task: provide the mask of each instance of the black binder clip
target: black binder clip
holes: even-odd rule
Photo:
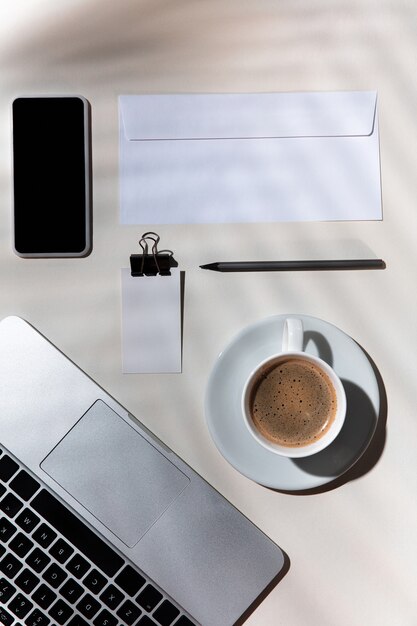
[[[174,260],[172,251],[168,250],[159,251],[157,247],[160,239],[157,233],[149,231],[143,234],[139,242],[143,252],[142,254],[133,254],[130,256],[131,276],[155,276],[158,274],[162,276],[167,276],[171,275],[170,267],[177,267],[178,263]],[[149,253],[149,249],[148,240],[152,241],[151,253]]]

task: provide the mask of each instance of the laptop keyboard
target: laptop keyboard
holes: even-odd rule
[[[195,622],[185,615],[181,608],[160,589],[66,507],[39,479],[35,478],[10,455],[0,449],[0,626],[194,626]]]

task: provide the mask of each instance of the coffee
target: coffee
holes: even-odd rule
[[[285,447],[298,447],[310,444],[321,438],[329,429],[335,418],[337,407],[337,397],[332,382],[324,371],[314,363],[300,358],[289,358],[278,363],[259,373],[258,378],[254,381],[249,399],[250,415],[255,426],[261,435],[271,442]]]

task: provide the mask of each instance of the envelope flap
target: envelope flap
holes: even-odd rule
[[[347,92],[312,92],[245,94],[192,94],[119,96],[120,115],[126,138],[133,141],[150,140],[215,139],[356,136],[364,136],[372,134],[375,118],[377,94],[371,91]]]

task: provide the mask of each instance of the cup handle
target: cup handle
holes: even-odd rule
[[[282,352],[299,352],[303,351],[303,325],[301,320],[296,318],[287,318],[284,323],[284,327],[282,339]]]

